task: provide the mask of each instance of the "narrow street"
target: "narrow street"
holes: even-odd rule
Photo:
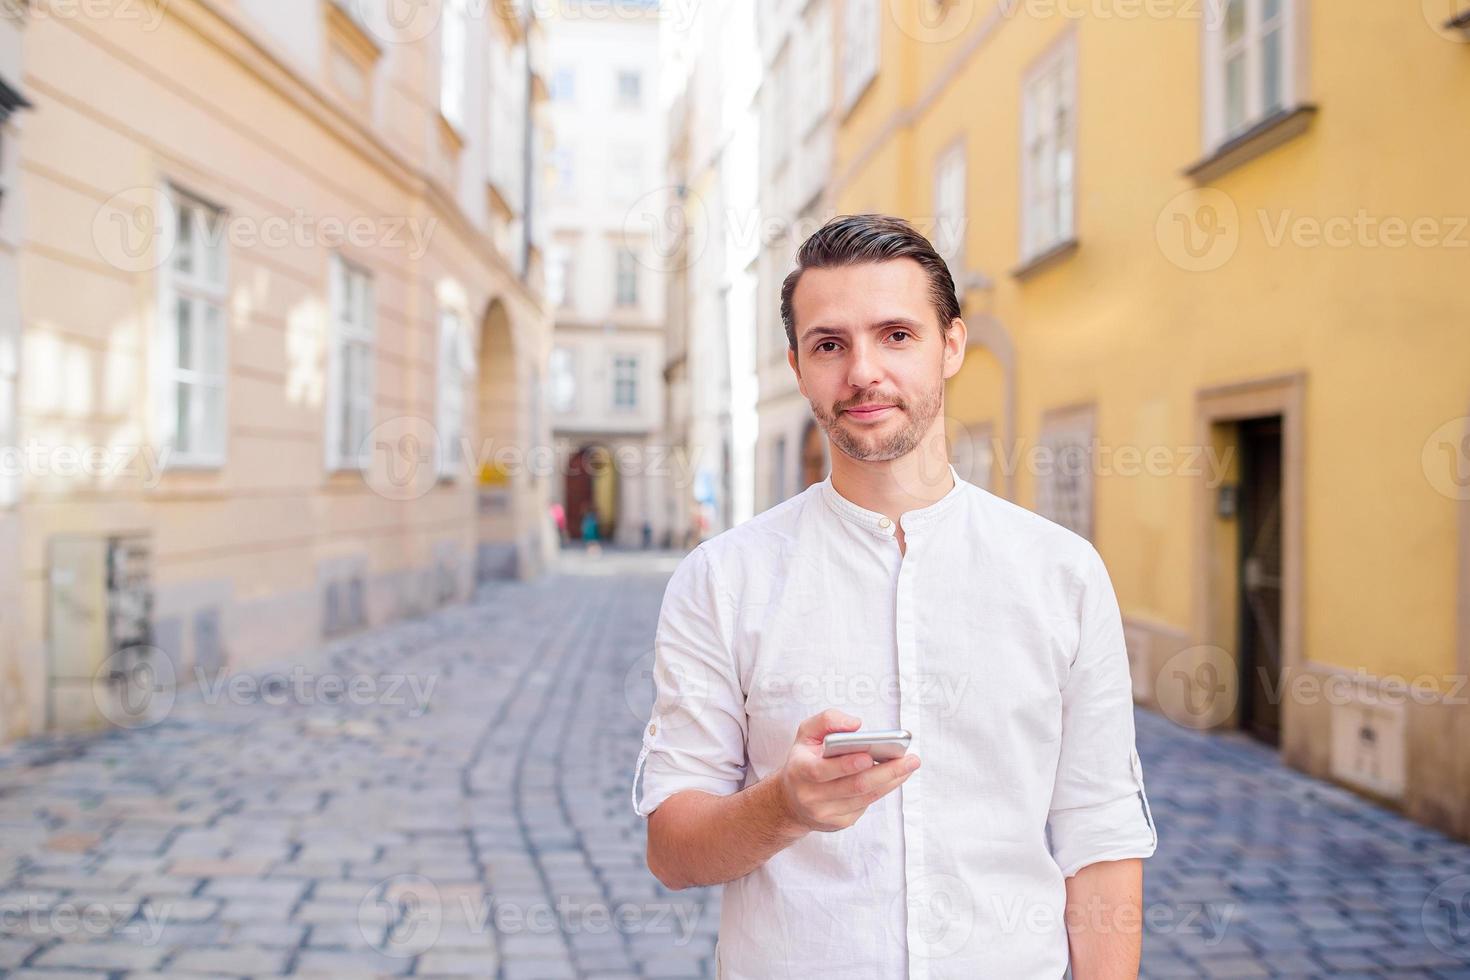
[[[666,892],[643,867],[643,821],[630,810],[629,783],[648,706],[648,660],[662,589],[678,555],[577,554],[542,582],[487,585],[475,602],[327,645],[299,670],[260,670],[223,686],[189,678],[161,720],[101,737],[35,739],[0,749],[0,974],[22,979],[269,976],[708,977],[719,916],[714,891]],[[1161,847],[1147,868],[1145,976],[1470,977],[1470,848],[1280,766],[1272,752],[1241,737],[1203,737],[1140,711],[1138,737]]]

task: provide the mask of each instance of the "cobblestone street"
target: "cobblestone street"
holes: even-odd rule
[[[647,670],[662,587],[678,556],[567,553],[559,573],[539,582],[488,585],[475,602],[327,645],[298,671],[261,669],[222,687],[182,682],[176,702],[158,722],[92,739],[35,739],[0,750],[0,975],[38,978],[259,976],[708,977],[719,916],[716,892],[662,890],[643,864],[643,821],[630,810],[630,779],[649,702]],[[1138,737],[1161,846],[1147,871],[1145,976],[1470,977],[1470,848],[1279,765],[1273,752],[1238,736],[1199,737],[1141,711]]]

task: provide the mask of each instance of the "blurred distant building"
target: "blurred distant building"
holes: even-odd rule
[[[835,3],[830,0],[759,0],[760,49],[764,68],[760,93],[761,129],[760,192],[763,238],[760,258],[756,356],[759,382],[759,435],[756,449],[755,510],[762,511],[827,476],[830,447],[797,383],[787,357],[789,347],[779,313],[781,288],[801,243],[834,214],[830,189],[836,125],[851,103],[865,91],[876,65],[877,49],[860,46],[872,40],[876,15],[863,19],[864,28],[849,40],[838,34],[854,10],[887,9],[888,4]],[[868,59],[861,64],[838,63],[838,55]]]
[[[692,461],[692,477],[675,488],[679,528],[689,530],[688,543],[717,534],[753,515],[757,420],[756,354],[762,217],[759,194],[761,64],[754,3],[717,3],[670,7],[666,17],[665,44],[671,77],[669,110],[674,134],[668,170],[677,195],[662,221],[669,244],[670,350],[668,361],[671,423],[683,427],[669,438]]]
[[[663,470],[671,461],[658,436],[663,423],[664,296],[658,231],[636,218],[641,209],[660,208],[668,193],[662,178],[664,120],[658,103],[659,19],[657,2],[567,2],[555,6],[546,23],[550,55],[551,114],[554,132],[549,230],[548,289],[555,316],[555,338],[550,367],[550,397],[560,466],[550,495],[565,506],[571,536],[579,537],[585,512],[595,513],[599,538],[627,546],[642,546],[646,524],[651,545],[665,542],[670,527]]]
[[[551,434],[542,404],[551,335],[542,287],[546,232],[538,215],[546,138],[543,39],[527,4],[458,1],[408,7],[377,0],[189,0],[166,4],[45,5],[24,29],[25,136],[15,148],[4,130],[4,184],[27,204],[25,233],[14,228],[11,192],[0,203],[0,278],[19,242],[20,348],[18,420],[8,419],[14,351],[13,310],[0,309],[0,434],[23,463],[0,503],[0,644],[0,734],[86,725],[98,712],[93,677],[145,663],[177,675],[274,660],[375,623],[456,601],[484,577],[535,575],[545,564],[554,535],[547,514],[550,469],[529,459]],[[16,25],[0,20],[0,80],[17,89]]]
[[[929,232],[961,282],[971,350],[946,393],[956,467],[973,482],[1032,507],[1094,541],[1108,563],[1123,608],[1136,697],[1186,726],[1238,728],[1278,747],[1287,763],[1401,807],[1413,817],[1470,838],[1470,689],[1470,458],[1467,425],[1470,295],[1464,288],[1470,244],[1463,166],[1470,148],[1462,95],[1470,88],[1470,33],[1453,21],[1454,4],[1309,4],[1301,0],[1238,0],[1103,18],[1061,5],[901,5],[855,0],[844,5],[838,135],[830,191],[841,212],[880,210],[909,216]]]

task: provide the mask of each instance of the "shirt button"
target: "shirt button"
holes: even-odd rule
[[[880,527],[885,529],[890,528],[893,522],[889,519],[885,517],[879,521]]]
[[[650,724],[649,729],[649,733],[652,734],[656,733],[656,724]]]

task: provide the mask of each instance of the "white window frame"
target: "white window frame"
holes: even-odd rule
[[[968,196],[966,147],[964,138],[960,137],[936,158],[933,185],[934,222],[933,243],[937,252],[944,258],[955,281],[957,291],[963,295],[963,275],[965,254]]]
[[[620,245],[616,247],[614,264],[615,278],[614,303],[618,308],[629,309],[638,307],[640,302],[640,286],[638,269],[639,265],[637,251],[630,246]],[[631,283],[631,297],[625,301],[623,288],[626,282]],[[628,268],[624,268],[624,259],[628,260]]]
[[[465,0],[444,0],[440,22],[440,80],[439,107],[441,115],[457,130],[464,132],[466,119],[468,46],[468,30]]]
[[[568,415],[576,412],[578,402],[577,365],[577,352],[575,348],[563,345],[558,345],[553,348],[549,363],[549,373],[551,404],[554,412],[561,415]],[[566,386],[566,399],[561,399],[562,385]]]
[[[616,104],[619,108],[628,109],[637,109],[642,107],[644,98],[643,90],[644,86],[642,72],[635,68],[621,68],[616,71],[615,82],[615,90]],[[631,95],[625,89],[624,82],[631,78],[634,84]]]
[[[799,114],[800,122],[798,136],[804,137],[826,117],[831,107],[833,82],[832,61],[832,9],[825,3],[814,7],[802,36],[797,39],[799,56],[803,80]]]
[[[328,471],[362,470],[366,468],[371,450],[365,443],[373,424],[376,383],[376,313],[374,279],[369,270],[333,252],[330,263],[327,397],[325,454]],[[343,368],[353,351],[362,356],[363,371],[355,377],[360,387],[355,391],[346,391],[343,382]],[[359,285],[354,310],[348,310],[349,285]],[[358,451],[354,454],[344,449],[344,443],[358,445]]]
[[[439,443],[437,458],[439,478],[452,482],[457,481],[463,469],[464,457],[463,448],[468,382],[474,371],[474,356],[468,331],[465,327],[467,319],[454,309],[442,309],[439,318],[439,347],[436,413],[436,427]]]
[[[167,206],[164,219],[174,224],[160,240],[172,244],[159,267],[158,347],[155,360],[158,442],[170,467],[215,469],[223,467],[228,456],[228,422],[229,320],[227,303],[229,271],[225,210],[170,184],[160,189]],[[189,348],[193,364],[187,367],[180,365],[179,305],[186,302],[191,306]],[[185,433],[180,433],[180,390],[190,391]],[[218,363],[210,366],[201,362],[210,348],[209,330],[216,334],[213,341]],[[212,392],[217,401],[215,419],[207,420],[205,402]],[[209,312],[215,313],[211,329]],[[179,267],[187,259],[188,269]]]
[[[1203,31],[1204,93],[1204,150],[1211,153],[1278,112],[1290,111],[1300,103],[1303,87],[1304,51],[1302,47],[1304,8],[1297,0],[1207,0]],[[1279,101],[1273,105],[1266,102],[1264,78],[1264,54],[1266,39],[1273,36],[1279,47]],[[1241,119],[1232,124],[1228,117],[1229,66],[1237,61],[1242,67],[1244,89]],[[1233,1],[1243,5],[1244,21],[1242,36],[1232,43],[1227,36],[1227,15]],[[1277,5],[1277,13],[1268,20],[1264,18],[1268,1]]]
[[[638,352],[630,351],[618,351],[612,353],[610,360],[610,407],[613,412],[623,414],[640,412],[642,359]],[[631,385],[632,399],[631,404],[624,404],[619,397],[619,392],[625,384]],[[624,368],[629,370],[631,374],[625,374]]]
[[[849,112],[877,75],[880,67],[884,4],[877,0],[848,0],[843,9],[842,69],[842,105],[844,113]]]
[[[1077,167],[1076,163],[1078,100],[1076,31],[1070,30],[1032,65],[1023,81],[1021,103],[1021,144],[1020,251],[1023,264],[1076,238]],[[1059,122],[1059,109],[1066,108],[1065,117]]]

